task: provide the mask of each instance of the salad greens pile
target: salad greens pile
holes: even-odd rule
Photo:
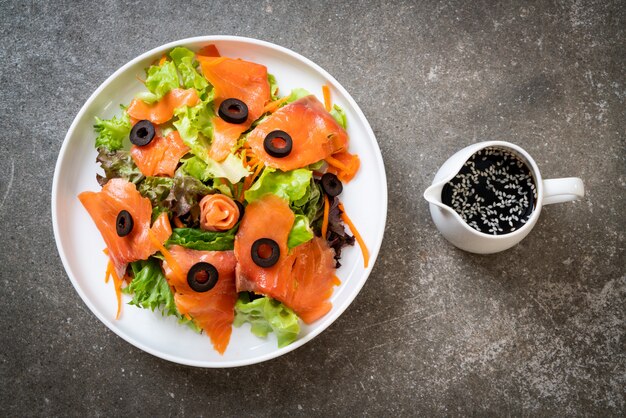
[[[213,87],[201,73],[194,52],[184,47],[176,47],[161,62],[146,69],[145,86],[148,90],[138,94],[136,98],[148,104],[157,102],[174,88],[195,89],[200,100],[195,106],[182,106],[176,109],[171,120],[159,126],[163,136],[176,130],[189,151],[180,161],[173,177],[144,176],[133,160],[128,140],[132,127],[131,120],[125,106],[121,106],[121,114],[107,120],[96,118],[95,123],[97,158],[104,174],[97,174],[97,182],[104,186],[110,179],[121,178],[135,184],[140,194],[150,200],[153,210],[152,217],[153,221],[164,212],[184,225],[175,228],[165,245],[178,245],[189,249],[205,251],[232,251],[239,224],[226,231],[208,231],[200,229],[200,200],[208,194],[221,193],[230,197],[236,197],[242,189],[243,180],[251,174],[244,155],[235,149],[221,162],[210,159],[208,151],[213,138],[214,98]],[[286,172],[266,167],[243,195],[246,204],[257,200],[270,192],[288,201],[295,218],[288,240],[288,248],[294,248],[320,235],[324,203],[324,194],[314,171],[320,170],[325,163],[321,161],[311,166]],[[235,307],[235,327],[250,322],[252,334],[265,338],[271,331],[276,335],[279,348],[287,345],[297,338],[300,328],[298,316],[288,307],[270,297],[241,292]],[[198,326],[187,316],[181,315],[176,306],[173,293],[161,268],[162,255],[158,253],[148,259],[130,263],[128,274],[133,278],[123,292],[132,296],[131,305],[160,312],[164,315],[174,317],[199,332]],[[330,242],[338,261],[342,246],[354,244],[354,238],[346,233],[336,197],[331,200],[328,223]],[[282,104],[283,106],[310,94],[305,89],[294,89]],[[330,112],[341,126],[346,127],[346,114],[336,104]],[[273,75],[267,74],[272,101],[277,99],[278,86]],[[241,136],[237,149],[241,146],[249,132],[268,115],[264,114]]]

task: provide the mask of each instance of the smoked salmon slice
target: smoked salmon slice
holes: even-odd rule
[[[267,76],[267,68],[262,65],[242,60],[223,57],[210,57],[199,55],[196,57],[200,63],[203,75],[213,86],[215,94],[214,98],[215,112],[216,116],[220,105],[225,99],[233,98],[243,101],[248,109],[248,118],[243,124],[230,124],[217,116],[213,119],[213,137],[209,155],[213,160],[222,161],[228,156],[241,134],[250,128],[251,124],[263,114],[265,105],[270,99],[270,88]]]
[[[183,142],[177,130],[169,133],[165,137],[161,136],[157,129],[155,136],[149,144],[140,147],[135,145],[132,146],[130,153],[136,165],[145,176],[164,176],[173,177],[179,161],[190,149]]]
[[[133,99],[127,109],[127,112],[132,119],[133,123],[140,120],[149,120],[154,124],[162,124],[168,121],[173,117],[175,109],[184,106],[192,107],[199,103],[200,99],[196,90],[192,88],[188,89],[183,89],[177,88],[171,90],[158,101],[152,104],[148,104],[137,98]]]
[[[237,271],[237,291],[251,291],[268,295],[278,299],[285,297],[287,290],[287,281],[284,275],[290,271],[285,262],[288,257],[287,240],[295,218],[287,202],[274,194],[268,194],[260,199],[249,204],[245,211],[235,238],[234,247],[235,254],[238,260]],[[273,266],[266,268],[260,267],[252,261],[251,249],[254,242],[261,238],[268,238],[273,240],[279,245],[280,253],[279,261]]]
[[[180,246],[171,246],[168,251],[177,264],[183,278],[179,276],[165,260],[163,264],[163,269],[169,284],[173,288],[176,307],[182,315],[189,315],[197,325],[205,331],[210,338],[215,349],[222,355],[226,349],[230,339],[234,317],[234,307],[238,296],[235,287],[235,272],[236,260],[233,251],[201,251],[188,249]],[[187,274],[193,265],[199,262],[206,262],[211,264],[218,270],[218,280],[216,284],[211,290],[204,292],[197,292],[192,289],[187,282]]]
[[[293,248],[292,253],[287,261],[287,265],[293,265],[289,278],[289,283],[286,296],[280,300],[294,311],[305,323],[309,324],[324,316],[333,307],[329,300],[333,292],[336,283],[334,277],[335,267],[334,252],[328,245],[326,240],[316,236],[310,241]]]
[[[289,255],[287,245],[287,239],[295,217],[287,202],[271,193],[248,205],[236,236],[234,250],[238,261],[236,273],[237,291],[250,291],[269,296],[282,302],[297,313],[305,323],[312,323],[327,313],[332,307],[329,300],[335,285],[334,273],[335,269],[334,252],[322,238],[317,238],[293,248]],[[267,268],[260,267],[253,262],[251,255],[251,249],[254,242],[261,238],[269,238],[275,240],[280,249],[280,258],[274,266]]]
[[[157,250],[148,237],[150,230],[159,242],[163,243],[168,239],[172,232],[167,214],[163,213],[150,227],[152,208],[149,199],[141,196],[134,184],[119,178],[109,180],[99,192],[86,191],[77,196],[93,220],[105,241],[110,259],[112,260],[118,277],[124,277],[127,263],[146,259]],[[118,215],[123,210],[128,211],[133,219],[133,227],[128,235],[121,237],[117,234],[116,223]]]
[[[247,142],[256,156],[268,166],[285,171],[301,168],[319,161],[335,153],[346,150],[348,146],[348,136],[346,132],[326,109],[322,103],[313,95],[309,95],[293,102],[279,109],[260,123],[248,136]],[[286,157],[276,158],[271,156],[264,150],[264,140],[269,133],[276,130],[285,131],[291,138],[293,143],[291,152]]]

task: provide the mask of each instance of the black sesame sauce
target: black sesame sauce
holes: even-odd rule
[[[528,166],[516,155],[510,151],[495,147],[488,147],[477,152],[468,160],[454,178],[444,185],[442,192],[442,202],[457,212],[468,225],[480,232],[496,235],[508,234],[522,227],[528,220],[534,209],[537,191],[534,178]]]

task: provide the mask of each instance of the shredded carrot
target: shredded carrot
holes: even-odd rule
[[[134,77],[140,82],[143,84],[145,84],[145,80],[142,79],[138,76]]]
[[[265,166],[262,162],[257,162],[256,166],[250,167],[255,170],[252,174],[246,177],[242,186],[238,200],[241,202],[243,202],[245,192],[251,187],[254,180],[258,177]]]
[[[369,261],[369,253],[367,248],[360,234],[346,213],[342,203],[339,203],[339,208],[342,212],[341,217],[344,222],[348,225],[359,245],[363,255],[364,261],[364,267],[367,268]]]
[[[280,99],[278,99],[267,104],[265,106],[263,110],[263,113],[272,113],[276,111],[280,106],[288,100],[290,96],[287,96]]]
[[[329,156],[325,158],[325,160],[328,164],[337,168],[343,171],[347,171],[348,167],[340,161],[335,158],[331,156]]]
[[[108,282],[111,276],[111,271],[113,268],[113,263],[109,260],[105,274],[105,283],[109,283]]]
[[[177,216],[173,218],[175,226],[178,228],[184,228],[184,225],[180,219]]]
[[[163,66],[166,63],[167,59],[166,55],[164,54],[160,59],[158,64],[159,66]]]
[[[332,155],[333,163],[340,162],[338,163],[343,164],[344,168],[339,168],[332,165],[328,166],[328,172],[330,172],[337,175],[340,180],[347,183],[353,179],[359,169],[360,165],[360,160],[357,154],[351,154],[345,151],[341,151]]]
[[[337,286],[341,285],[341,280],[335,275],[333,275],[333,283],[336,287]]]
[[[323,213],[322,232],[322,238],[326,239],[329,217],[329,209],[330,207],[329,200],[326,194],[324,194],[324,209]]]
[[[330,92],[329,86],[325,84],[325,85],[322,86],[322,90],[324,98],[324,102],[326,110],[330,112],[332,108]]]
[[[118,277],[117,273],[112,265],[112,261],[109,261],[109,263],[112,267],[110,273],[110,274],[113,279],[117,302],[118,305],[115,319],[118,320],[121,312],[121,290],[122,280]]]
[[[169,266],[172,270],[179,280],[184,281],[184,276],[180,267],[169,251],[165,248],[161,242],[156,238],[151,230],[148,231],[148,236],[153,245],[161,252]]]

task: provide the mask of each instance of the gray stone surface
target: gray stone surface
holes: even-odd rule
[[[1,34],[0,149],[1,296],[0,311],[0,415],[148,416],[437,415],[624,415],[626,378],[626,265],[625,256],[626,124],[626,6],[618,1],[495,2],[446,0],[438,2],[283,2],[279,1],[166,3],[162,2],[1,2],[0,11]],[[104,327],[79,299],[63,269],[53,240],[49,200],[54,164],[66,130],[88,96],[113,71],[143,51],[173,40],[203,34],[235,34],[268,40],[300,52],[332,73],[358,101],[377,135],[387,169],[389,192],[388,226],[379,259],[364,289],[344,315],[318,338],[293,353],[263,364],[231,370],[202,370],[168,363],[134,348]],[[535,157],[545,177],[581,176],[588,191],[583,201],[546,207],[533,233],[517,247],[498,255],[478,256],[455,250],[436,232],[421,195],[442,162],[457,149],[481,139],[504,139],[522,145]]]

